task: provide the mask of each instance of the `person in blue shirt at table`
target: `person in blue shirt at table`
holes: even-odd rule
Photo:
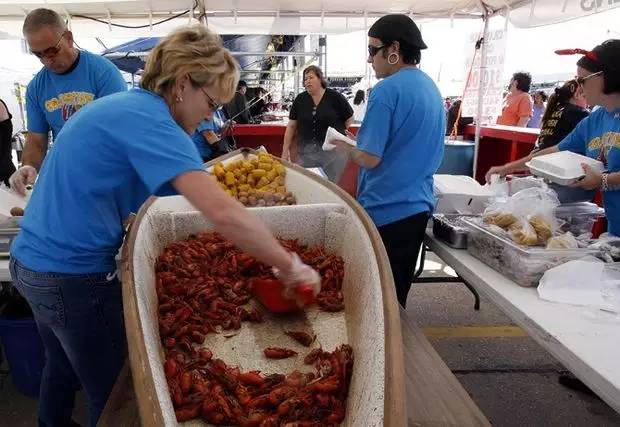
[[[417,258],[423,239],[429,216],[434,208],[433,175],[439,167],[443,158],[445,119],[443,99],[437,87],[430,77],[418,68],[421,55],[420,50],[427,48],[416,25],[407,15],[393,14],[380,18],[369,30],[368,60],[381,80],[373,89],[368,102],[367,111],[357,136],[357,148],[353,149],[343,141],[337,144],[339,149],[348,153],[351,160],[360,166],[357,199],[367,211],[378,228],[388,255],[394,279],[398,301],[404,308],[411,284]]]
[[[200,123],[192,136],[192,139],[203,161],[206,162],[222,154],[220,147],[224,135],[229,127],[229,122],[225,121],[223,115],[224,114],[222,109],[221,109],[214,112],[211,117],[208,117]]]
[[[95,54],[74,48],[73,35],[61,17],[54,10],[40,8],[32,11],[26,16],[23,26],[23,33],[32,54],[39,58],[44,67],[35,76],[28,85],[26,93],[26,104],[28,131],[22,157],[22,166],[10,178],[11,187],[20,194],[24,194],[26,185],[34,182],[48,150],[48,134],[51,129],[54,140],[63,126],[81,107],[95,99],[127,89],[127,85],[115,65],[107,59]],[[87,138],[83,144],[89,144]],[[86,145],[81,149],[88,149]]]
[[[533,157],[567,150],[602,161],[606,169],[602,173],[584,164],[582,166],[585,174],[584,178],[572,185],[587,190],[600,189],[603,193],[603,201],[610,234],[620,237],[620,39],[610,39],[597,46],[591,51],[580,49],[570,49],[557,51],[558,54],[579,54],[584,55],[577,61],[577,76],[575,80],[580,85],[588,105],[600,107],[578,123],[574,130],[565,137],[558,145],[538,151],[516,162],[511,163],[509,168],[498,166],[491,168],[487,174],[487,178],[494,173],[504,175],[512,171],[525,168],[525,163],[529,162]]]
[[[117,276],[115,258],[123,239],[123,222],[152,195],[182,194],[210,220],[216,230],[239,247],[266,264],[274,267],[278,277],[288,286],[293,287],[300,283],[320,284],[318,274],[281,246],[263,223],[223,190],[207,172],[190,137],[200,121],[233,97],[239,76],[237,64],[218,36],[201,25],[179,28],[163,39],[149,54],[139,88],[99,99],[83,107],[78,115],[67,123],[60,132],[44,164],[21,223],[21,230],[12,245],[10,267],[13,282],[32,308],[46,352],[38,410],[39,426],[76,426],[71,419],[75,393],[81,386],[88,400],[90,425],[95,426],[128,353],[123,322],[121,285]],[[85,139],[90,143],[88,149],[81,149]]]

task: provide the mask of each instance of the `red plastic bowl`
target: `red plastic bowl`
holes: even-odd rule
[[[311,285],[305,284],[298,285],[296,289],[297,300],[284,297],[283,293],[284,289],[284,285],[281,281],[274,279],[253,279],[250,288],[253,295],[270,311],[276,313],[282,313],[298,311],[302,310],[306,307],[314,303],[314,297]]]

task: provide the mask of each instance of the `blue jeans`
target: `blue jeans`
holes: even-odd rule
[[[126,358],[127,346],[124,326],[121,285],[116,275],[103,273],[78,275],[36,272],[23,267],[16,259],[11,259],[10,268],[14,285],[31,306],[46,351],[46,361],[42,376],[38,411],[39,425],[49,427],[62,427],[76,425],[71,419],[76,391],[82,387],[86,395],[89,408],[90,425],[95,426],[107,401],[108,397]]]

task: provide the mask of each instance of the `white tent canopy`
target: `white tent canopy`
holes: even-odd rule
[[[522,27],[543,25],[565,21],[620,6],[617,0],[407,0],[384,1],[378,4],[357,0],[122,0],[99,1],[95,0],[69,1],[65,0],[0,0],[0,36],[21,37],[21,23],[28,12],[39,7],[50,8],[67,17],[73,30],[81,36],[153,36],[166,34],[173,28],[198,17],[204,13],[210,26],[220,33],[253,34],[277,33],[284,34],[340,33],[364,29],[378,17],[388,13],[407,13],[417,20],[439,18],[480,18],[487,12],[506,12],[514,25]],[[140,29],[122,28],[109,24],[134,25],[145,25]],[[183,15],[160,25],[151,25],[179,14]]]

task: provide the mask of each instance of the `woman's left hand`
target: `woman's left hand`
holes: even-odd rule
[[[585,173],[584,177],[570,186],[575,187],[581,188],[587,190],[592,190],[600,188],[602,184],[602,173],[597,171],[588,165],[586,164],[581,164],[582,167]]]

